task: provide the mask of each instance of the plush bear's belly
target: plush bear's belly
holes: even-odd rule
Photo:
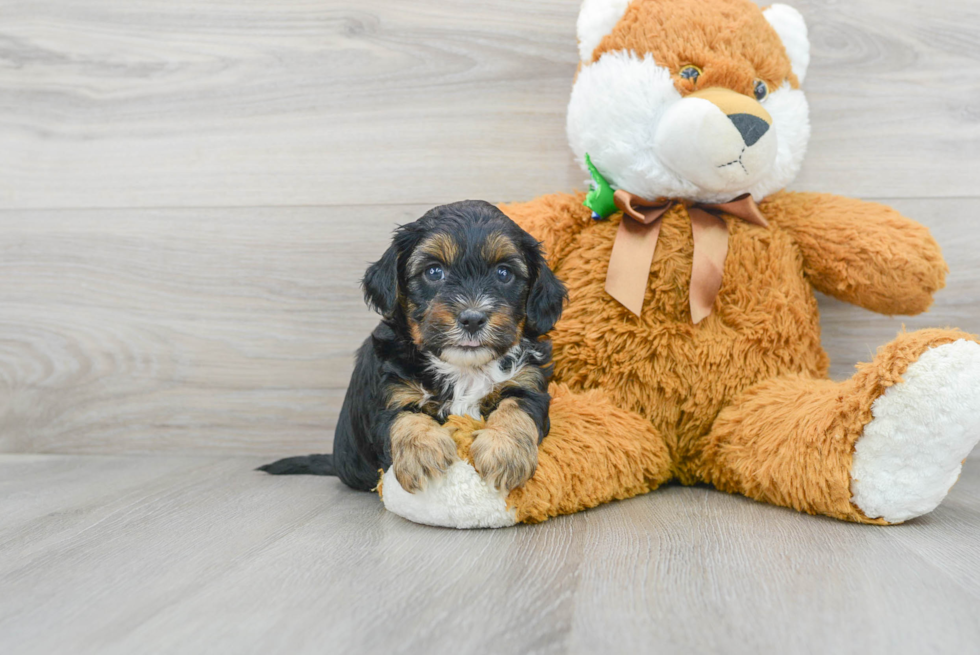
[[[649,417],[668,440],[678,465],[685,457],[686,445],[709,430],[717,414],[735,395],[761,380],[788,373],[826,374],[828,359],[820,346],[817,304],[808,281],[804,280],[800,256],[788,236],[775,227],[763,228],[729,219],[729,248],[723,283],[712,314],[697,325],[691,324],[688,294],[693,248],[690,224],[685,208],[675,207],[664,216],[641,318],[634,315],[604,292],[604,278],[619,218],[596,223],[583,230],[556,272],[569,288],[569,304],[553,334],[555,379],[577,389],[604,388],[619,405]]]

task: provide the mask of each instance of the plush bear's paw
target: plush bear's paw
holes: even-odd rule
[[[382,497],[386,509],[413,522],[436,526],[458,528],[496,528],[512,526],[516,523],[516,511],[507,507],[505,493],[498,491],[478,474],[472,465],[464,461],[457,461],[448,468],[442,477],[430,481],[424,490],[411,494],[405,491],[399,483],[392,466],[383,476]]]
[[[959,477],[963,461],[980,439],[980,344],[971,341],[960,340],[925,351],[905,372],[902,382],[887,389],[872,405],[873,418],[855,445],[851,475],[852,502],[870,518],[882,518],[891,523],[898,523],[927,513],[936,508]]]

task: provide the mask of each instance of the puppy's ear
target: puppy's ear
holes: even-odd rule
[[[534,249],[535,255],[532,270],[536,269],[535,276],[527,298],[526,309],[527,328],[532,332],[539,335],[544,334],[551,330],[560,318],[567,295],[566,287],[557,278],[548,266],[540,250],[540,246],[536,245]]]
[[[366,303],[373,309],[386,318],[390,318],[397,307],[399,296],[398,267],[399,248],[393,243],[378,261],[369,266],[362,281],[362,288]]]

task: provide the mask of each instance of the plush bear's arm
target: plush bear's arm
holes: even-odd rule
[[[761,208],[766,217],[775,225],[792,235],[802,254],[805,274],[818,291],[882,314],[917,314],[926,310],[932,303],[932,294],[943,287],[947,268],[939,247],[926,228],[886,206],[828,194],[780,192],[763,202]]]
[[[585,193],[553,194],[543,196],[527,202],[500,205],[501,210],[519,225],[542,243],[550,266],[557,272],[562,262],[572,247],[577,235],[591,224],[591,211],[582,204],[585,198]]]

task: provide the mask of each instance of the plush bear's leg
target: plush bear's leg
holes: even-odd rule
[[[980,438],[980,345],[973,336],[954,330],[924,330],[905,334],[880,349],[872,363],[859,365],[856,375],[844,382],[794,377],[772,379],[749,389],[719,414],[710,434],[701,442],[696,474],[720,489],[803,511],[864,523],[897,523],[929,512],[939,504],[958,477],[962,461]]]
[[[598,390],[581,393],[570,392],[564,385],[552,385],[551,432],[539,447],[539,464],[534,476],[523,487],[513,490],[508,498],[508,504],[514,507],[519,522],[540,522],[557,515],[573,513],[613,500],[628,498],[651,491],[671,477],[671,461],[666,442],[646,418],[615,406],[607,396]]]
[[[453,465],[444,477],[431,483],[424,491],[411,495],[402,490],[390,470],[383,478],[382,497],[388,510],[416,522],[456,528],[503,527],[519,522],[540,522],[557,515],[571,513],[616,499],[624,499],[652,490],[670,477],[671,463],[666,443],[645,418],[618,408],[600,390],[573,394],[564,385],[551,385],[552,402],[550,410],[551,430],[539,447],[538,466],[533,477],[522,487],[514,490],[505,498],[482,480],[467,459],[473,432],[480,424],[466,425],[454,419],[461,461]]]

